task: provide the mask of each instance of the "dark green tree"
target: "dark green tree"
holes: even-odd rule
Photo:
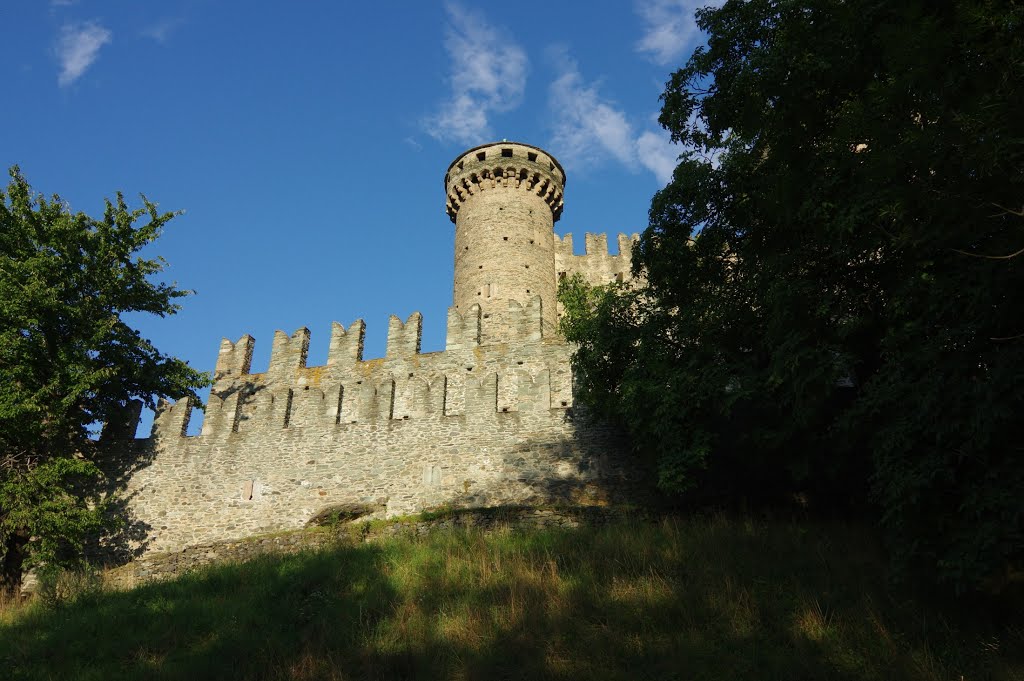
[[[581,344],[576,360],[585,394],[606,413],[631,426],[639,447],[653,455],[664,487],[699,497],[798,497],[814,504],[875,505],[899,568],[962,588],[1002,584],[1024,561],[1024,358],[1024,22],[1024,5],[994,1],[749,0],[697,12],[708,40],[668,82],[660,121],[684,150],[672,180],[652,201],[649,225],[635,251],[635,267],[647,282],[640,287],[581,292],[578,282],[565,288],[567,336]]]
[[[164,316],[178,311],[176,300],[191,293],[150,279],[164,268],[164,260],[140,257],[139,251],[156,240],[175,213],[162,213],[143,196],[143,208],[130,209],[119,192],[99,219],[71,211],[58,195],[48,199],[35,193],[15,166],[6,193],[0,192],[0,562],[0,588],[15,588],[25,567],[37,561],[55,565],[79,562],[84,539],[110,527],[98,485],[103,475],[95,462],[98,450],[93,431],[98,423],[118,424],[135,400],[153,407],[157,398],[195,396],[195,391],[209,379],[180,360],[162,354],[123,319],[125,313],[144,312]]]

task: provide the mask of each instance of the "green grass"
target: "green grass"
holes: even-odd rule
[[[1003,625],[1002,630],[958,623],[887,588],[882,559],[865,533],[847,527],[713,517],[570,531],[438,531],[419,538],[399,538],[210,568],[170,582],[149,584],[124,593],[90,588],[61,604],[0,608],[0,679],[19,679],[540,679],[1024,679],[1024,628]]]

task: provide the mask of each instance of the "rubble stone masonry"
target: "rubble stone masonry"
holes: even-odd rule
[[[364,323],[333,324],[326,366],[306,367],[310,331],[276,332],[266,373],[250,373],[253,337],[222,341],[201,435],[185,436],[194,405],[186,401],[160,405],[150,438],[118,443],[114,449],[139,462],[122,490],[138,529],[137,546],[146,552],[178,551],[195,545],[299,528],[326,508],[340,504],[366,504],[378,509],[374,517],[391,517],[443,506],[478,507],[551,503],[601,504],[630,487],[636,477],[614,429],[590,417],[574,404],[569,346],[558,336],[555,297],[559,277],[580,273],[593,284],[630,279],[630,249],[636,236],[619,235],[619,255],[608,255],[606,236],[587,235],[585,255],[573,255],[571,234],[560,240],[552,230],[561,213],[565,175],[557,161],[543,150],[524,144],[502,142],[470,149],[453,162],[445,176],[448,214],[456,225],[454,300],[448,314],[445,351],[420,353],[421,315],[390,319],[385,357],[363,360]],[[110,431],[111,437],[131,431],[134,414]]]

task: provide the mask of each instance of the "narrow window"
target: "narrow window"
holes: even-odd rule
[[[242,496],[242,500],[247,501],[251,501],[253,497],[254,484],[254,480],[247,480],[243,485]]]
[[[294,392],[293,390],[289,389],[287,393],[287,397],[284,412],[283,427],[288,428],[291,422],[292,415]]]

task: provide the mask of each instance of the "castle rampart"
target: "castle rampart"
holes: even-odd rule
[[[622,457],[616,433],[574,405],[569,347],[555,331],[557,273],[580,273],[597,284],[629,276],[630,237],[619,236],[620,254],[608,255],[605,237],[587,237],[587,255],[573,255],[570,235],[558,240],[551,227],[561,212],[565,173],[551,156],[532,146],[503,142],[469,150],[453,163],[446,176],[449,215],[456,224],[456,273],[444,352],[421,353],[422,316],[390,317],[385,357],[363,359],[364,323],[332,324],[326,364],[307,367],[310,331],[275,332],[267,371],[252,374],[253,337],[221,343],[201,434],[186,436],[192,403],[160,404],[151,438],[134,441],[134,451],[144,462],[127,483],[131,509],[147,531],[146,550],[169,551],[200,543],[299,527],[326,508],[339,504],[368,504],[380,516],[400,515],[446,504],[459,506],[602,501],[630,488],[634,475]],[[130,424],[119,424],[110,435],[130,431]],[[481,276],[493,287],[485,297]]]
[[[559,278],[579,273],[587,283],[594,285],[628,281],[632,278],[632,247],[639,239],[639,234],[628,235],[623,233],[617,234],[618,254],[614,255],[609,254],[607,235],[586,233],[585,238],[585,255],[574,255],[573,234],[567,234],[563,237],[554,236],[555,266]]]

